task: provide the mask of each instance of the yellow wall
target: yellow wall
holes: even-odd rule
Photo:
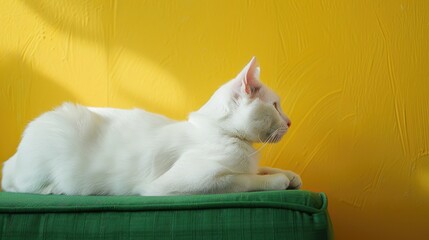
[[[291,1],[213,1],[144,1],[28,0],[24,1],[2,0],[0,6],[0,159],[5,160],[14,153],[24,127],[32,118],[67,100],[89,105],[120,107],[140,107],[180,119],[203,104],[220,84],[235,76],[253,55],[257,56],[262,68],[262,79],[283,97],[283,107],[293,121],[292,129],[281,143],[266,147],[263,152],[263,164],[292,169],[303,175],[304,189],[327,192],[330,202],[330,210],[337,239],[401,239],[422,239],[428,236],[429,194],[429,1],[371,0]]]

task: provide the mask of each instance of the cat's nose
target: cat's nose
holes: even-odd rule
[[[287,123],[288,128],[290,128],[291,124],[291,122],[288,118]]]

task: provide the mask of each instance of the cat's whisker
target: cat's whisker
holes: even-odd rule
[[[271,159],[271,155],[272,151],[274,145],[270,145],[268,150],[267,151],[267,158],[270,159]]]
[[[263,148],[267,146],[267,144],[273,141],[277,141],[279,137],[278,134],[278,133],[281,129],[281,127],[272,132],[266,141],[262,141],[259,135],[258,136],[259,141],[264,144],[261,146],[252,153],[248,155],[251,156],[255,154],[260,152]]]
[[[266,142],[262,141],[258,135],[258,137],[259,141],[264,144],[261,146],[252,153],[248,155],[251,156],[261,151],[268,143],[268,141]],[[270,137],[271,139],[271,136]]]

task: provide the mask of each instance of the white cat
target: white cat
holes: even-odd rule
[[[2,185],[3,191],[48,194],[86,195],[172,195],[237,192],[267,190],[296,189],[301,187],[301,178],[291,171],[269,168],[258,168],[258,161],[256,151],[251,144],[255,142],[278,142],[287,131],[291,122],[281,110],[278,96],[259,81],[259,67],[254,57],[237,77],[221,87],[201,109],[190,114],[188,121],[176,121],[138,109],[128,110],[86,107],[67,103],[52,111],[45,113],[30,123],[26,129],[16,154],[4,163]]]

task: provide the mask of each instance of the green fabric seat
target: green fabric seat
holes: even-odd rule
[[[0,192],[0,239],[184,239],[330,239],[332,235],[330,221],[327,209],[327,200],[325,194],[299,190],[256,192],[226,194],[159,197],[125,196],[81,196],[43,195]]]

